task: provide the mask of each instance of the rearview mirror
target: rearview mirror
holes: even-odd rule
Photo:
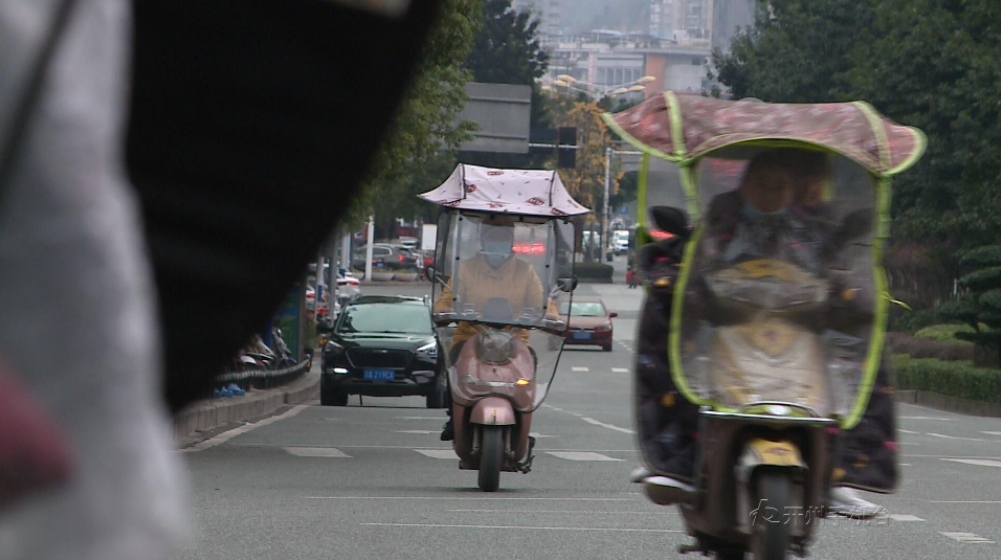
[[[657,228],[661,230],[683,238],[687,237],[691,231],[688,224],[688,215],[682,210],[674,207],[662,206],[656,206],[651,209],[650,213]]]
[[[618,317],[618,313],[613,311],[614,312],[610,312],[609,315],[610,318],[614,318]]]
[[[559,278],[557,281],[557,286],[560,291],[567,292],[573,292],[576,288],[578,284],[578,280],[576,276],[571,276],[573,277]]]

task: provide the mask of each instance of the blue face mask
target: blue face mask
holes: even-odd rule
[[[508,257],[512,252],[512,248],[511,244],[503,241],[493,241],[484,243],[484,252],[491,255],[495,255],[503,257]]]
[[[742,213],[744,217],[750,220],[756,220],[768,216],[782,216],[787,214],[787,210],[785,209],[770,213],[766,213],[762,212],[750,204],[745,202],[743,206]]]

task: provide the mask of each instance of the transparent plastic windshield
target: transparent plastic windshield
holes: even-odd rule
[[[874,180],[864,169],[844,157],[804,150],[771,150],[738,148],[722,150],[702,159],[691,171],[698,189],[701,220],[681,309],[677,351],[687,385],[698,397],[736,408],[761,401],[781,401],[807,406],[823,416],[847,414],[856,402],[872,333],[877,297],[873,268],[872,243]]]
[[[542,403],[553,380],[563,344],[562,332],[567,329],[567,318],[559,313],[561,307],[570,303],[572,293],[562,290],[573,277],[575,230],[571,222],[558,218],[550,219],[464,213],[452,213],[440,220],[433,299],[436,328],[445,352],[454,398],[461,402],[471,402],[486,396],[495,395],[508,397],[520,411],[532,411]]]
[[[563,331],[567,325],[559,319],[558,308],[562,298],[569,296],[559,289],[559,280],[572,278],[573,271],[573,224],[563,220],[489,215],[457,214],[444,221],[447,228],[444,235],[439,237],[439,254],[434,310],[439,322],[448,319],[472,324],[505,325]]]

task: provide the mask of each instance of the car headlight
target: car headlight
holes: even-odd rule
[[[437,358],[438,352],[437,342],[431,342],[417,349],[416,352],[419,357],[432,358],[432,359]]]
[[[612,329],[611,325],[600,325],[595,328],[596,332],[608,332],[612,330]]]
[[[342,352],[345,348],[343,346],[332,340],[329,340],[325,346],[325,352],[334,353],[334,354]]]
[[[477,352],[481,360],[492,365],[499,365],[507,363],[510,359],[514,351],[514,346],[513,337],[510,333],[498,331],[490,331],[483,334],[478,338],[477,345]]]

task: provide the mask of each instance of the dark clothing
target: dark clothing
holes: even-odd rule
[[[638,265],[649,287],[641,314],[636,360],[637,420],[641,450],[651,470],[689,483],[693,474],[698,412],[698,407],[684,398],[678,391],[671,374],[667,343],[673,300],[673,291],[683,253],[684,242],[672,239],[643,248]],[[843,485],[878,492],[894,492],[898,481],[895,413],[890,372],[885,359],[875,381],[872,394],[862,421],[843,437],[841,454],[836,463],[835,478]],[[740,223],[741,198],[730,193],[715,198],[707,215],[713,218],[708,224],[720,224],[716,230],[710,225],[705,235],[727,235],[726,223]],[[841,323],[840,328],[846,332],[860,329],[856,310],[834,307],[829,321]],[[688,289],[698,289],[698,279],[692,277]],[[860,323],[868,327],[870,321],[863,319]],[[859,336],[868,337],[867,332],[858,332]]]

